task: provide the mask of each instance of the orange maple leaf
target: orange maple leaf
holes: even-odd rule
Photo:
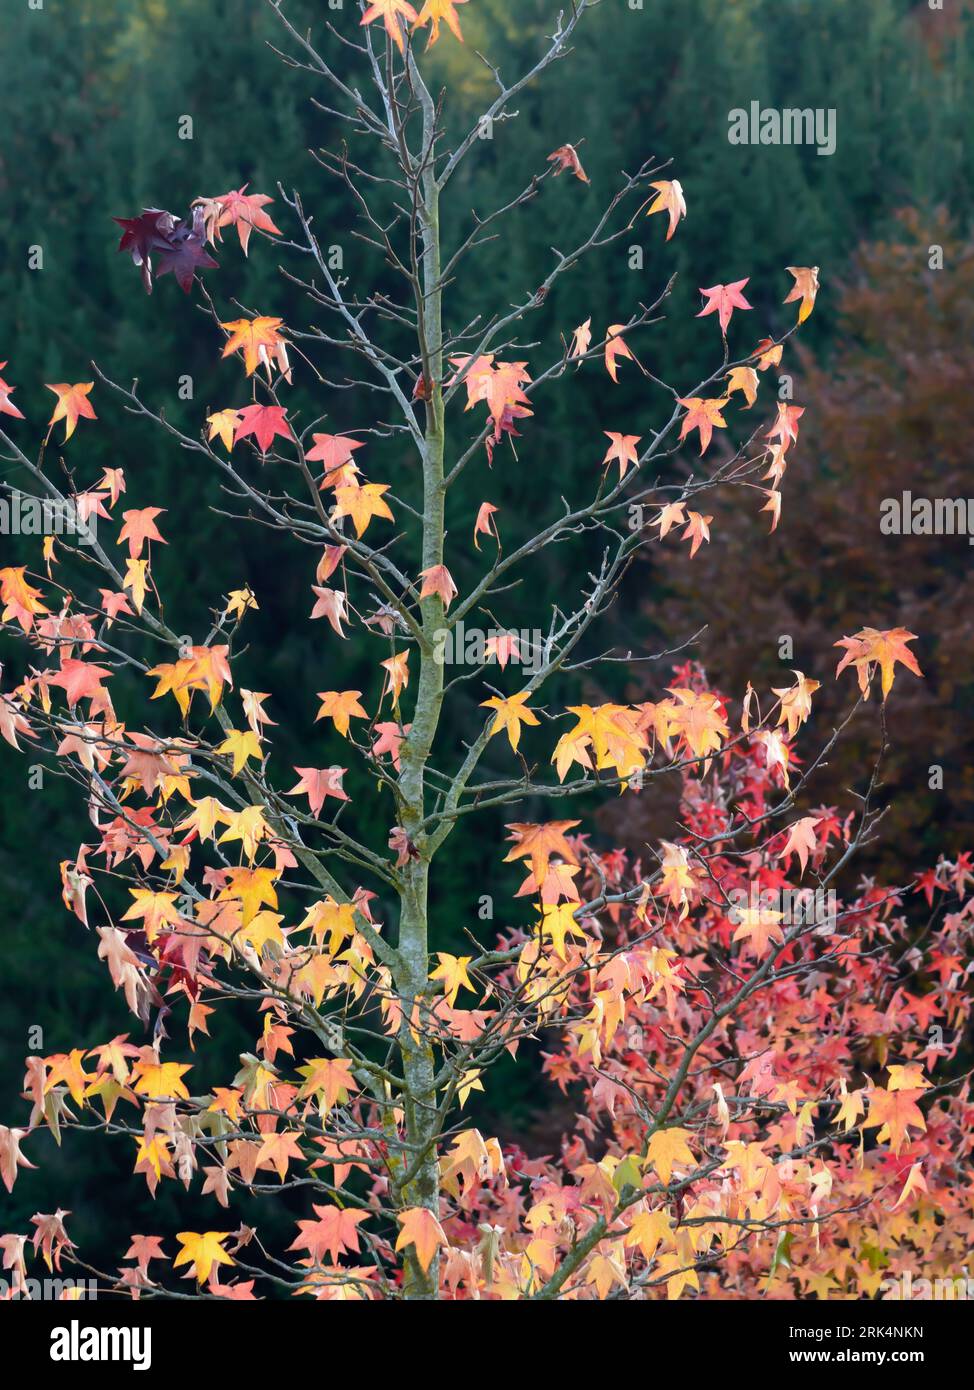
[[[373,23],[377,19],[382,19],[387,32],[400,51],[404,54],[403,26],[407,22],[416,24],[418,17],[417,12],[407,0],[374,0],[363,15],[360,24],[365,25]]]
[[[657,191],[657,196],[647,211],[647,216],[662,212],[668,212],[669,222],[666,240],[671,239],[681,218],[685,218],[687,214],[686,205],[681,184],[677,180],[670,181],[664,180],[649,184]]]
[[[395,1250],[400,1251],[409,1245],[413,1246],[416,1257],[425,1273],[439,1248],[448,1246],[448,1241],[435,1215],[426,1208],[412,1208],[401,1211],[398,1218],[401,1225],[401,1230],[396,1242]]]
[[[610,446],[602,462],[604,467],[613,461],[618,462],[620,473],[620,481],[624,478],[630,465],[636,466],[638,462],[637,446],[641,440],[641,436],[628,435],[610,431],[603,431],[610,440]]]
[[[346,1104],[350,1093],[361,1089],[352,1074],[352,1060],[339,1058],[312,1058],[296,1070],[306,1078],[298,1094],[302,1097],[315,1096],[326,1112],[330,1110],[337,1104]]]
[[[618,381],[618,372],[617,359],[623,358],[635,361],[636,359],[621,335],[628,326],[624,324],[611,324],[606,331],[606,340],[604,353],[606,369],[614,383]]]
[[[225,358],[238,351],[243,351],[246,374],[251,377],[259,365],[264,365],[270,374],[272,360],[276,361],[285,378],[289,376],[289,369],[285,343],[278,330],[283,327],[283,321],[276,317],[259,316],[252,319],[241,319],[220,324],[230,335],[221,355]]]
[[[577,858],[565,838],[565,832],[580,824],[577,820],[549,822],[545,824],[511,823],[504,827],[513,833],[509,838],[515,840],[515,845],[505,857],[504,862],[512,862],[524,858],[529,859],[532,873],[539,886],[543,884],[548,871],[549,861],[552,855],[557,855],[571,864],[578,864]]]
[[[778,856],[786,865],[792,854],[797,855],[802,876],[806,869],[809,856],[815,854],[817,847],[815,828],[822,818],[818,816],[807,816],[800,819],[790,827],[788,837]]]
[[[882,696],[884,703],[895,680],[895,666],[898,661],[919,678],[923,676],[915,657],[905,644],[917,640],[916,635],[903,628],[896,628],[882,631],[866,627],[851,637],[844,637],[833,645],[847,648],[836,669],[836,676],[850,664],[855,666],[862,695],[868,700],[870,681],[876,666],[880,667]]]
[[[0,377],[0,414],[5,413],[13,417],[21,419],[25,418],[22,413],[10,400],[13,388]],[[6,367],[7,363],[4,361],[0,363],[0,372]]]
[[[555,178],[566,170],[570,171],[581,181],[589,184],[590,181],[582,165],[578,154],[574,146],[566,143],[547,156],[547,162],[555,163],[554,174]]]
[[[798,440],[798,421],[804,413],[805,408],[780,402],[777,408],[778,412],[775,422],[765,436],[770,439],[779,439],[783,448],[787,448],[790,443]]]
[[[714,427],[726,428],[726,422],[721,412],[728,403],[728,397],[723,397],[706,399],[696,397],[678,398],[678,403],[688,411],[683,420],[679,438],[683,439],[696,428],[699,432],[700,444],[700,455],[704,453],[710,444]]]
[[[443,602],[444,608],[448,608],[453,598],[457,596],[458,590],[446,565],[439,564],[419,572],[424,581],[420,591],[420,599],[432,596],[439,596]]]
[[[748,941],[756,956],[761,959],[768,953],[772,941],[782,942],[783,938],[781,924],[783,913],[760,907],[753,908],[734,908],[734,916],[738,924],[733,937],[733,941],[744,940]]]
[[[318,1264],[324,1252],[330,1252],[333,1261],[348,1251],[358,1252],[360,1248],[359,1241],[358,1225],[369,1217],[369,1212],[311,1204],[319,1220],[315,1221],[302,1220],[298,1222],[300,1233],[289,1249],[307,1249]]]
[[[711,515],[705,516],[691,509],[687,514],[687,523],[683,535],[684,539],[691,539],[690,559],[694,557],[703,541],[710,541],[709,523],[714,519]]]
[[[339,692],[335,691],[317,692],[318,698],[323,701],[315,720],[329,718],[333,721],[335,729],[344,737],[348,737],[351,717],[368,718],[367,712],[358,701],[363,692],[356,690]]]
[[[467,0],[426,0],[416,20],[417,29],[430,23],[431,30],[427,45],[428,48],[438,41],[440,23],[445,21],[457,39],[463,43],[463,36],[455,6],[467,2]]]
[[[916,1102],[924,1093],[924,1086],[910,1089],[888,1090],[881,1088],[873,1088],[868,1092],[870,1105],[868,1118],[864,1121],[863,1128],[879,1127],[877,1138],[878,1143],[890,1142],[894,1154],[898,1153],[900,1149],[909,1138],[908,1129],[911,1125],[921,1131],[926,1131],[926,1122]]]
[[[153,892],[149,890],[130,890],[131,894],[135,900],[122,917],[123,921],[142,919],[146,938],[150,944],[156,939],[165,926],[178,926],[181,920],[179,912],[175,905],[178,894],[168,892]]]
[[[811,314],[819,288],[818,267],[797,267],[790,266],[786,268],[796,282],[783,302],[788,303],[801,300],[798,316],[798,324],[803,323]]]
[[[48,425],[48,440],[55,423],[63,419],[65,423],[65,443],[71,437],[75,430],[79,417],[95,420],[97,417],[87,397],[93,388],[93,382],[70,384],[45,384],[46,388],[57,395],[58,401]]]
[[[165,510],[154,506],[138,510],[129,510],[123,513],[123,524],[117,540],[117,544],[129,543],[129,553],[131,557],[140,557],[145,542],[154,540],[163,544],[167,543],[161,535],[155,525],[155,518]]]
[[[500,541],[497,525],[493,518],[499,509],[489,502],[485,501],[481,505],[478,511],[474,531],[474,548],[480,550],[478,539],[479,534],[493,534],[499,545]]]
[[[326,797],[330,796],[340,801],[350,801],[342,786],[342,778],[347,769],[338,767],[322,769],[294,767],[300,778],[299,784],[289,790],[288,795],[304,794],[308,796],[311,811],[315,818],[319,815]]]
[[[381,668],[386,671],[386,678],[380,698],[384,699],[387,693],[391,693],[393,703],[397,704],[402,690],[408,686],[409,680],[408,662],[409,652],[403,651],[379,663]]]

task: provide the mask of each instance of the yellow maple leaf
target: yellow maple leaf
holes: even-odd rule
[[[428,48],[438,41],[440,23],[444,21],[459,41],[464,42],[455,5],[467,3],[467,0],[426,0],[416,20],[417,29],[430,23],[431,30],[427,45]]]
[[[226,822],[234,818],[234,813],[230,812],[215,797],[207,796],[197,801],[191,801],[194,810],[175,826],[178,831],[195,831],[201,842],[213,838],[218,824],[222,821]]]
[[[162,1165],[170,1162],[170,1149],[165,1136],[157,1133],[148,1142],[144,1136],[137,1140],[137,1154],[134,1172],[140,1171],[140,1165],[147,1163],[154,1173],[157,1180],[161,1178]]]
[[[151,944],[165,925],[177,925],[181,919],[174,905],[178,895],[174,893],[156,892],[141,889],[135,890],[128,890],[135,900],[124,914],[122,921],[142,919],[147,940]]]
[[[233,940],[250,943],[259,955],[263,954],[265,946],[270,942],[283,949],[284,941],[281,929],[282,915],[263,910],[256,913],[246,926],[242,925]]]
[[[228,882],[218,896],[218,900],[224,901],[234,899],[240,900],[242,907],[242,925],[248,925],[262,904],[276,909],[278,903],[274,882],[278,875],[277,871],[269,866],[257,868],[239,868],[228,871]]]
[[[258,610],[259,606],[249,585],[241,589],[229,591],[228,601],[224,611],[224,616],[233,616],[238,619],[242,618],[248,609]]]
[[[320,945],[328,934],[328,949],[333,953],[337,952],[345,940],[353,936],[355,929],[355,903],[340,903],[330,896],[311,906],[296,930],[310,929],[314,940]]]
[[[648,1261],[653,1259],[660,1244],[672,1242],[672,1221],[664,1208],[653,1211],[644,1211],[637,1214],[625,1238],[625,1245],[630,1246],[637,1246]]]
[[[403,651],[380,662],[380,667],[386,671],[386,678],[380,699],[384,699],[387,693],[391,693],[393,704],[397,704],[402,690],[408,686],[409,680],[408,661],[409,651]]]
[[[481,1079],[481,1071],[477,1069],[471,1069],[464,1072],[457,1083],[457,1094],[460,1107],[463,1108],[471,1092],[475,1090],[483,1092],[484,1088]]]
[[[728,382],[727,393],[731,396],[736,390],[741,392],[745,395],[746,408],[750,408],[756,399],[759,383],[759,378],[755,369],[748,366],[736,366],[729,371],[726,378]]]
[[[569,742],[587,741],[595,755],[595,764],[598,769],[615,768],[621,777],[626,777],[637,768],[645,765],[645,757],[642,749],[645,744],[645,737],[637,728],[637,715],[625,706],[607,704],[596,707],[585,705],[567,708],[576,716],[577,725],[562,737]]]
[[[651,1136],[647,1149],[646,1163],[652,1166],[664,1185],[669,1184],[675,1163],[693,1166],[695,1162],[694,1156],[687,1144],[691,1132],[679,1127],[671,1127],[658,1130]]]
[[[440,963],[430,975],[430,979],[444,981],[444,994],[451,1009],[455,1004],[458,991],[462,986],[475,993],[475,988],[468,976],[466,968],[473,956],[458,957],[438,951],[437,956]]]
[[[134,1083],[134,1090],[139,1094],[145,1095],[151,1099],[189,1098],[189,1093],[182,1079],[183,1075],[191,1069],[190,1064],[149,1062],[135,1064],[138,1076]]]
[[[253,861],[259,844],[271,831],[264,818],[262,806],[252,805],[236,813],[226,815],[227,829],[219,836],[218,843],[240,841],[245,855],[249,861]]]
[[[699,1291],[699,1281],[696,1273],[692,1267],[694,1257],[691,1250],[688,1257],[680,1252],[667,1252],[660,1257],[656,1273],[657,1277],[669,1275],[666,1282],[668,1300],[678,1299],[686,1286]]]
[[[144,604],[147,587],[147,580],[146,573],[148,565],[148,560],[129,557],[126,563],[126,570],[123,582],[123,588],[131,591],[137,614],[141,614]]]
[[[536,727],[540,722],[524,702],[529,698],[529,692],[522,692],[507,699],[495,696],[481,703],[481,707],[491,708],[496,711],[489,733],[491,737],[503,730],[507,732],[511,748],[517,752],[522,724]]]
[[[589,1281],[594,1284],[599,1298],[604,1300],[615,1285],[626,1288],[627,1282],[624,1257],[619,1253],[610,1252],[596,1254],[590,1263],[587,1272]]]
[[[362,692],[355,690],[318,692],[318,698],[323,700],[315,721],[325,718],[331,719],[337,732],[347,738],[350,728],[350,717],[368,718],[367,712],[361,705],[359,701]]]
[[[542,913],[542,920],[539,926],[543,942],[549,941],[556,954],[562,961],[566,960],[566,937],[570,935],[575,937],[584,938],[586,933],[575,918],[576,902],[572,900],[557,904],[545,903],[539,905]]]
[[[240,422],[240,412],[235,409],[229,408],[215,412],[207,417],[209,428],[208,440],[211,442],[219,436],[228,453],[232,451],[236,429]]]
[[[336,504],[332,514],[334,520],[348,515],[353,522],[357,537],[361,538],[373,518],[378,517],[393,521],[394,515],[382,496],[390,487],[385,484],[369,484],[361,485],[349,483],[336,487],[335,492]]]
[[[227,732],[225,740],[214,750],[219,754],[228,754],[232,756],[232,770],[234,776],[238,775],[251,758],[261,759],[263,757],[259,738],[250,730],[243,731],[232,729]]]
[[[183,1247],[174,1260],[174,1268],[186,1264],[191,1264],[198,1283],[203,1284],[208,1280],[213,1265],[234,1265],[234,1260],[222,1247],[222,1243],[229,1238],[230,1233],[209,1231],[205,1233],[187,1232],[177,1233],[177,1239]]]

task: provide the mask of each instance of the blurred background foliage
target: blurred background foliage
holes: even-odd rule
[[[678,278],[661,323],[632,335],[631,346],[653,372],[685,392],[716,365],[713,321],[697,322],[698,286],[751,277],[747,293],[756,311],[731,329],[738,350],[793,322],[786,264],[821,266],[818,309],[783,364],[807,413],[785,480],[783,521],[775,536],[740,491],[714,513],[713,540],[690,565],[674,543],[634,566],[598,642],[639,653],[659,652],[709,624],[693,649],[717,686],[738,699],[747,678],[766,685],[792,665],[823,681],[821,730],[853,692],[830,690],[834,639],[864,625],[912,627],[926,682],[899,681],[889,717],[889,831],[866,867],[889,883],[908,879],[919,858],[966,848],[974,819],[969,709],[974,682],[968,541],[880,536],[879,501],[890,495],[964,496],[969,487],[974,249],[971,242],[974,27],[968,3],[950,0],[944,13],[907,0],[643,0],[605,0],[582,24],[573,52],[514,103],[518,114],[477,144],[450,187],[442,215],[447,248],[528,183],[557,145],[575,143],[592,183],[552,179],[462,266],[446,302],[449,331],[525,299],[548,273],[552,252],[583,238],[620,180],[650,155],[669,161],[687,196],[689,217],[669,244],[656,217],[570,273],[520,329],[530,365],[551,363],[575,325],[591,315],[596,331],[654,300],[674,271]],[[88,380],[90,359],[195,434],[208,411],[244,401],[238,363],[220,363],[213,322],[167,278],[148,299],[109,219],[156,205],[182,215],[193,199],[243,185],[276,196],[271,212],[287,235],[295,228],[276,188],[299,189],[323,244],[341,246],[351,295],[394,286],[387,271],[357,237],[349,196],[308,154],[337,140],[334,120],[310,103],[322,91],[312,75],[281,65],[282,29],[260,0],[49,0],[39,12],[10,0],[0,17],[4,73],[0,143],[0,358],[36,437],[52,406],[43,382]],[[309,621],[311,561],[261,528],[236,528],[210,511],[227,500],[199,463],[96,386],[97,427],[83,423],[65,456],[88,487],[106,465],[126,469],[129,506],[166,506],[153,568],[173,626],[199,633],[228,590],[249,582],[262,606],[248,621],[237,683],[273,692],[276,767],[338,758],[341,749],[312,726],[307,692],[334,685],[375,692],[376,640],[354,635],[345,645]],[[40,1024],[49,1053],[132,1029],[90,941],[60,903],[57,862],[74,854],[88,827],[73,787],[49,776],[42,792],[27,792],[25,759],[0,758],[0,890],[4,899],[0,1115],[13,1121],[28,1027]],[[649,434],[668,400],[624,364],[617,387],[594,365],[541,391],[516,447],[468,468],[450,501],[451,567],[461,587],[480,571],[468,538],[478,503],[493,500],[508,548],[536,519],[592,485],[603,453],[602,428]],[[45,1170],[18,1183],[6,1230],[71,1194],[75,1237],[114,1250],[131,1230],[187,1224],[188,1199],[170,1192],[114,1214],[105,1199],[131,1168],[124,1148],[75,1138],[60,1154],[46,1138],[32,1151]],[[547,0],[472,0],[460,10],[466,45],[445,34],[423,64],[448,95],[444,118],[449,141],[472,126],[496,89],[483,52],[511,79],[538,59],[558,7]],[[453,839],[435,871],[436,948],[459,949],[487,893],[501,926],[520,877],[501,864],[505,820],[550,816],[539,800]],[[304,294],[277,271],[289,253],[255,237],[246,261],[231,231],[205,281],[224,318],[237,317],[232,301],[303,328],[317,320]],[[730,146],[727,112],[750,104],[836,109],[838,145],[830,158],[810,147]],[[561,1100],[537,1089],[531,1065],[512,1069],[479,1109],[482,1125],[535,1151],[557,1144]],[[654,792],[587,806],[594,840],[639,850],[664,828],[669,796]],[[299,364],[289,410],[336,432],[373,423],[378,398],[357,391],[322,393]],[[566,552],[551,547],[495,613],[507,626],[535,627],[565,589]],[[667,682],[668,662],[560,682],[547,697],[552,708],[580,698],[648,698]],[[817,800],[841,800],[872,765],[878,721],[867,718],[831,761]],[[354,34],[357,8],[286,0],[295,27],[310,27],[337,64],[352,61],[323,24]],[[367,473],[415,501],[415,466],[396,437],[369,443]],[[251,1037],[230,1018],[220,1021],[205,1080],[222,1082]],[[373,782],[353,771],[347,789],[376,812],[362,832],[384,847],[390,817]],[[444,731],[458,745],[482,696],[471,681]],[[458,401],[451,417],[454,458],[472,433]],[[145,693],[119,687],[119,714],[134,723]],[[17,543],[0,537],[0,564],[17,560]],[[930,791],[928,767],[944,766],[944,790]],[[779,660],[780,636],[793,637],[795,661]],[[944,246],[944,270],[930,270],[930,245]],[[43,249],[43,270],[28,270],[30,247]],[[193,379],[193,399],[179,398],[182,377]],[[3,688],[19,673],[11,650]],[[755,411],[772,409],[767,383]],[[698,467],[689,451],[673,469]]]

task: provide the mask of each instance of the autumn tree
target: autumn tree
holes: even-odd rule
[[[14,653],[4,670],[0,730],[8,743],[78,782],[94,829],[61,871],[65,906],[88,928],[140,1031],[26,1060],[27,1123],[0,1128],[2,1175],[8,1191],[29,1159],[34,1130],[92,1128],[129,1143],[142,1180],[196,1185],[231,1217],[235,1193],[307,1193],[307,1210],[288,1249],[270,1249],[252,1227],[133,1234],[118,1270],[93,1271],[103,1287],[158,1297],[196,1287],[200,1297],[604,1298],[697,1288],[697,1267],[727,1268],[728,1292],[780,1274],[831,1220],[844,1222],[894,1189],[901,1220],[922,1222],[953,1180],[940,1146],[925,1163],[923,1097],[929,1088],[960,1135],[967,1112],[928,1083],[897,1022],[875,1019],[890,1077],[853,1078],[851,1031],[895,1004],[868,951],[858,1016],[841,979],[863,941],[889,947],[894,889],[821,915],[751,898],[807,874],[824,895],[878,826],[868,771],[852,813],[790,817],[842,730],[799,757],[794,750],[820,682],[801,673],[768,694],[745,688],[735,709],[690,666],[670,676],[671,653],[600,650],[598,626],[643,547],[685,566],[710,542],[711,495],[736,491],[763,529],[779,526],[782,480],[804,413],[794,402],[761,410],[762,380],[816,302],[818,270],[794,265],[773,290],[796,314],[785,335],[748,333],[749,284],[736,265],[703,293],[699,330],[713,344],[714,368],[702,381],[664,382],[650,366],[670,286],[593,324],[578,267],[641,228],[669,241],[688,212],[681,184],[653,158],[604,192],[590,188],[580,131],[553,129],[547,164],[447,246],[439,228],[458,170],[570,48],[591,4],[577,0],[528,71],[513,79],[489,62],[497,94],[472,129],[451,133],[447,99],[423,78],[428,47],[462,40],[466,13],[448,0],[381,0],[307,35],[274,0],[284,63],[311,76],[345,139],[314,158],[343,191],[355,237],[382,258],[381,288],[360,290],[337,268],[311,204],[294,188],[195,195],[182,217],[154,207],[116,218],[134,278],[166,314],[167,294],[195,294],[213,347],[215,403],[189,434],[105,363],[87,380],[50,383],[55,407],[40,442],[17,404],[17,375],[0,383],[1,443],[30,486],[7,499],[25,514],[49,504],[36,562],[0,569],[3,629]],[[245,585],[214,598],[209,632],[187,635],[155,584],[159,548],[178,546],[151,482],[119,447],[119,464],[87,477],[79,441],[135,418],[159,428],[192,467],[217,469],[227,498],[213,523],[214,545],[248,547],[270,531],[307,556],[309,608],[292,616],[312,655],[326,643],[329,688],[308,691],[300,766],[275,758],[275,692],[239,682],[259,595]],[[554,1039],[548,1070],[560,1085],[582,1077],[589,1117],[558,1163],[525,1158],[472,1127],[463,1112],[501,1059],[540,1034]],[[500,938],[446,951],[434,880],[453,843],[497,807],[512,816],[503,860],[526,874]],[[450,287],[560,179],[578,202],[544,278],[512,305],[490,304],[469,323],[451,322]],[[689,815],[639,865],[591,847],[565,802],[586,796],[641,798],[674,777],[684,781]],[[591,486],[582,498],[561,498],[552,461],[531,456],[531,418],[580,372],[602,374],[606,430],[564,444],[591,459]],[[839,645],[837,674],[856,692],[850,713],[884,706],[898,670],[920,676],[910,631],[859,625]],[[232,256],[277,256],[308,298],[307,324],[213,297],[214,271]],[[555,683],[656,660],[657,699],[545,704]],[[2,1238],[6,1268],[25,1281],[28,1244],[52,1267],[89,1270],[58,1211]],[[959,925],[944,922],[911,1015],[960,1025],[968,1004],[949,968]],[[214,1010],[248,1009],[255,1041],[233,1075],[207,1076],[206,1036]],[[537,630],[526,626],[532,567],[556,552],[564,590]],[[546,515],[514,518],[521,469],[550,473]],[[623,372],[644,383],[646,419],[616,420],[611,393]],[[350,631],[369,653],[368,689],[351,688],[341,670]],[[940,864],[928,891],[965,890],[965,869]],[[853,1153],[874,1130],[888,1182]],[[289,395],[303,376],[318,414],[300,419]],[[447,737],[449,708],[465,711],[463,743]],[[827,1050],[809,1048],[808,1013],[831,1039]],[[473,512],[454,503],[472,477],[481,500]],[[354,759],[368,772],[353,798],[344,781]],[[239,374],[233,396],[222,384],[221,354]],[[368,388],[368,415],[347,415]]]

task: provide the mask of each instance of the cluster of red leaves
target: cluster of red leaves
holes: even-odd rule
[[[941,862],[906,888],[890,890],[864,879],[842,900],[814,899],[820,871],[849,843],[855,824],[825,807],[740,852],[741,815],[759,816],[777,793],[768,765],[754,745],[737,745],[720,756],[718,776],[685,771],[681,817],[687,833],[670,850],[672,895],[661,891],[611,906],[597,970],[577,972],[587,941],[565,942],[562,962],[568,986],[546,1036],[545,1073],[578,1107],[577,1123],[558,1154],[539,1160],[508,1154],[509,1182],[472,1185],[457,1193],[444,1227],[452,1245],[445,1278],[457,1289],[477,1287],[470,1277],[470,1245],[487,1227],[500,1232],[498,1257],[513,1275],[512,1250],[525,1251],[545,1275],[601,1225],[604,1233],[564,1287],[583,1297],[675,1297],[698,1290],[708,1297],[881,1298],[905,1272],[931,1280],[962,1277],[974,1226],[974,1187],[970,1175],[974,1114],[956,1058],[971,1016],[970,941],[974,916],[974,866],[969,855]],[[582,837],[566,837],[569,860],[583,866],[582,900],[623,893],[654,869],[620,852],[592,857]],[[811,884],[807,930],[781,948],[787,926],[770,905]],[[516,932],[509,943],[524,950],[531,938]],[[766,974],[744,1002],[731,1002]]]

